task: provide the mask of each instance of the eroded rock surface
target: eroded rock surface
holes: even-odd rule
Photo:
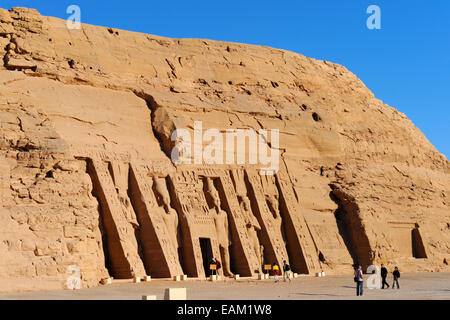
[[[79,265],[83,287],[96,286],[103,277],[128,278],[135,276],[169,277],[181,274],[203,278],[212,257],[222,260],[229,240],[230,272],[246,276],[260,272],[264,263],[289,261],[294,272],[312,274],[322,270],[329,274],[351,272],[352,263],[399,265],[403,271],[450,271],[450,165],[405,115],[377,100],[360,80],[343,66],[272,48],[206,40],[172,39],[82,24],[81,30],[68,30],[64,20],[42,16],[33,9],[15,8],[10,11],[0,9],[0,256],[0,287],[5,290],[58,288],[64,285],[69,265]],[[194,121],[202,121],[203,129],[280,129],[280,169],[276,176],[260,176],[254,166],[224,165],[174,165],[169,157],[174,146],[171,135],[175,128],[193,129]],[[220,225],[228,225],[228,230],[218,239],[217,217],[220,213]]]

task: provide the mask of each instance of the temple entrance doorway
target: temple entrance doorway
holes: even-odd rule
[[[207,277],[209,277],[210,273],[210,267],[209,267],[213,258],[213,253],[211,244],[211,240],[208,238],[200,238],[200,244],[204,269],[206,278]]]

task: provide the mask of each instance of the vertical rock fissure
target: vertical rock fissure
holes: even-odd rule
[[[369,240],[368,238],[360,216],[360,210],[358,205],[353,197],[345,193],[334,185],[330,185],[331,188],[330,197],[338,206],[338,208],[335,212],[336,221],[338,228],[338,230],[354,262],[354,266],[361,265],[365,268],[372,264],[373,259],[371,254],[372,252]]]
[[[151,126],[154,137],[156,138],[159,143],[161,151],[168,157],[171,158],[171,150],[168,149],[170,149],[167,145],[167,140],[165,145],[163,137],[160,135],[156,127],[155,122],[155,116],[156,110],[161,107],[156,103],[156,102],[154,98],[149,94],[145,92],[141,91],[134,91],[134,94],[138,97],[144,100],[147,106],[150,111],[150,114]]]

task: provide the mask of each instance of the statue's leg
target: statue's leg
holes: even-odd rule
[[[220,249],[223,261],[223,268],[224,276],[228,276],[232,278],[233,274],[230,269],[230,257],[228,247],[224,247],[220,246]]]
[[[254,250],[258,259],[259,267],[260,268],[262,267],[262,263],[263,257],[261,255],[259,242],[256,236],[253,240],[254,240],[253,247],[254,245]],[[259,271],[261,271],[260,269]]]

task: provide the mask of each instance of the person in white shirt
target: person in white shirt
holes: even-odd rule
[[[363,290],[364,284],[362,267],[360,264],[356,270],[355,269],[354,279],[356,283],[356,295],[359,296],[363,296]]]

